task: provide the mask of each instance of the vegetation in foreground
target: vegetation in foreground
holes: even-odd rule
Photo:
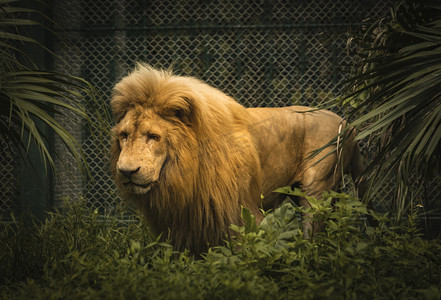
[[[244,227],[234,227],[237,236],[224,246],[213,248],[200,259],[194,259],[186,253],[174,253],[169,244],[158,241],[135,216],[127,216],[127,211],[121,208],[118,213],[103,216],[90,209],[81,201],[67,207],[61,212],[51,213],[44,224],[29,226],[19,224],[9,225],[1,229],[0,260],[0,295],[2,299],[52,299],[56,298],[83,299],[273,299],[391,299],[399,298],[439,299],[441,295],[441,244],[439,240],[426,240],[418,231],[418,208],[415,208],[405,224],[394,226],[388,216],[379,216],[367,211],[362,203],[345,194],[326,194],[324,203],[310,199],[316,212],[314,217],[325,222],[325,229],[310,240],[304,239],[300,231],[299,208],[288,202],[268,215],[259,227],[247,210],[243,210]],[[380,224],[378,228],[367,227],[362,220],[369,214],[378,219]],[[339,199],[332,209],[331,196]]]

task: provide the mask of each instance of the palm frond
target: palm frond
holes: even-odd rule
[[[34,44],[52,55],[52,51],[33,38],[23,33],[25,27],[36,26],[44,27],[45,26],[29,18],[25,19],[18,17],[23,14],[42,14],[33,10],[9,5],[18,2],[13,0],[0,0],[0,135],[9,140],[19,148],[21,155],[26,156],[30,143],[35,143],[40,153],[46,169],[50,168],[56,172],[55,158],[63,155],[57,152],[51,144],[47,131],[41,129],[44,127],[60,138],[65,147],[85,173],[89,173],[85,157],[82,152],[80,143],[58,120],[57,115],[90,128],[90,132],[109,132],[110,117],[107,108],[92,85],[85,80],[74,76],[36,69],[35,65],[26,49],[25,44]]]
[[[426,0],[420,1],[408,0],[396,2],[390,17],[379,21],[369,28],[358,42],[360,49],[360,61],[356,68],[356,72],[349,82],[350,87],[343,101],[347,107],[349,102],[353,105],[350,116],[352,125],[358,127],[358,140],[374,136],[379,150],[367,169],[367,173],[371,175],[373,189],[378,188],[380,174],[394,174],[401,189],[409,184],[412,177],[423,178],[434,171],[440,172],[441,112],[441,8],[439,4]]]

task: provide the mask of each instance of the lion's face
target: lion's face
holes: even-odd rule
[[[152,187],[159,180],[162,168],[166,160],[167,154],[167,135],[170,128],[171,124],[156,114],[151,110],[139,108],[128,111],[116,125],[114,131],[120,151],[116,164],[115,176],[117,185],[123,192],[137,194],[146,194]]]

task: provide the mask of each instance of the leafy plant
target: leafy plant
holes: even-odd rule
[[[408,188],[411,184],[421,178],[430,178],[441,170],[441,16],[441,5],[435,1],[403,0],[395,2],[390,15],[377,21],[365,31],[363,36],[355,40],[359,58],[354,75],[350,81],[350,89],[344,99],[344,104],[351,108],[350,118],[355,118],[351,124],[359,129],[358,140],[369,137],[379,151],[367,168],[367,174],[371,176],[372,194],[384,185],[385,180],[390,175],[395,177],[398,183],[396,212],[398,217],[403,216],[406,208],[405,201]]]
[[[18,147],[23,157],[27,154],[31,141],[36,144],[45,165],[55,169],[54,156],[60,156],[51,144],[50,132],[45,131],[45,127],[58,136],[68,151],[74,158],[83,170],[88,169],[79,143],[66,128],[61,125],[55,116],[66,118],[78,123],[85,123],[96,132],[106,132],[108,118],[105,109],[92,85],[83,79],[73,76],[38,69],[32,58],[29,48],[30,44],[52,54],[49,49],[29,35],[26,30],[33,27],[39,27],[47,29],[44,25],[32,19],[33,15],[42,16],[35,10],[14,6],[19,1],[9,0],[0,0],[0,135],[13,145]]]
[[[201,259],[195,259],[186,252],[174,252],[169,244],[162,242],[152,235],[138,217],[127,212],[124,207],[117,207],[112,214],[99,215],[96,210],[88,209],[83,200],[71,202],[60,212],[51,213],[45,222],[28,227],[18,222],[14,225],[2,225],[0,232],[0,298],[27,299],[83,298],[130,299],[285,299],[326,299],[359,298],[373,299],[417,298],[436,299],[440,297],[439,283],[441,279],[441,244],[439,240],[425,240],[418,230],[418,210],[413,211],[410,222],[399,227],[392,226],[388,216],[375,216],[381,225],[374,228],[365,226],[361,218],[366,217],[366,207],[359,201],[347,195],[335,193],[324,196],[340,198],[334,207],[328,202],[310,199],[316,208],[314,218],[324,221],[324,229],[311,240],[303,238],[300,229],[300,213],[305,211],[288,202],[267,215],[261,225],[257,225],[247,210],[243,208],[244,227],[232,226],[236,234],[223,245],[212,248]]]

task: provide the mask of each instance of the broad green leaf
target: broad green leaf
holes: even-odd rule
[[[244,221],[245,225],[245,232],[246,234],[254,232],[255,233],[257,233],[259,231],[258,227],[256,223],[256,220],[254,215],[250,213],[249,209],[242,207],[241,212],[241,216]]]
[[[305,193],[300,190],[301,189],[295,188],[293,191],[292,188],[289,186],[284,186],[286,187],[281,187],[273,191],[274,192],[290,195],[302,197],[306,196],[305,195]]]

